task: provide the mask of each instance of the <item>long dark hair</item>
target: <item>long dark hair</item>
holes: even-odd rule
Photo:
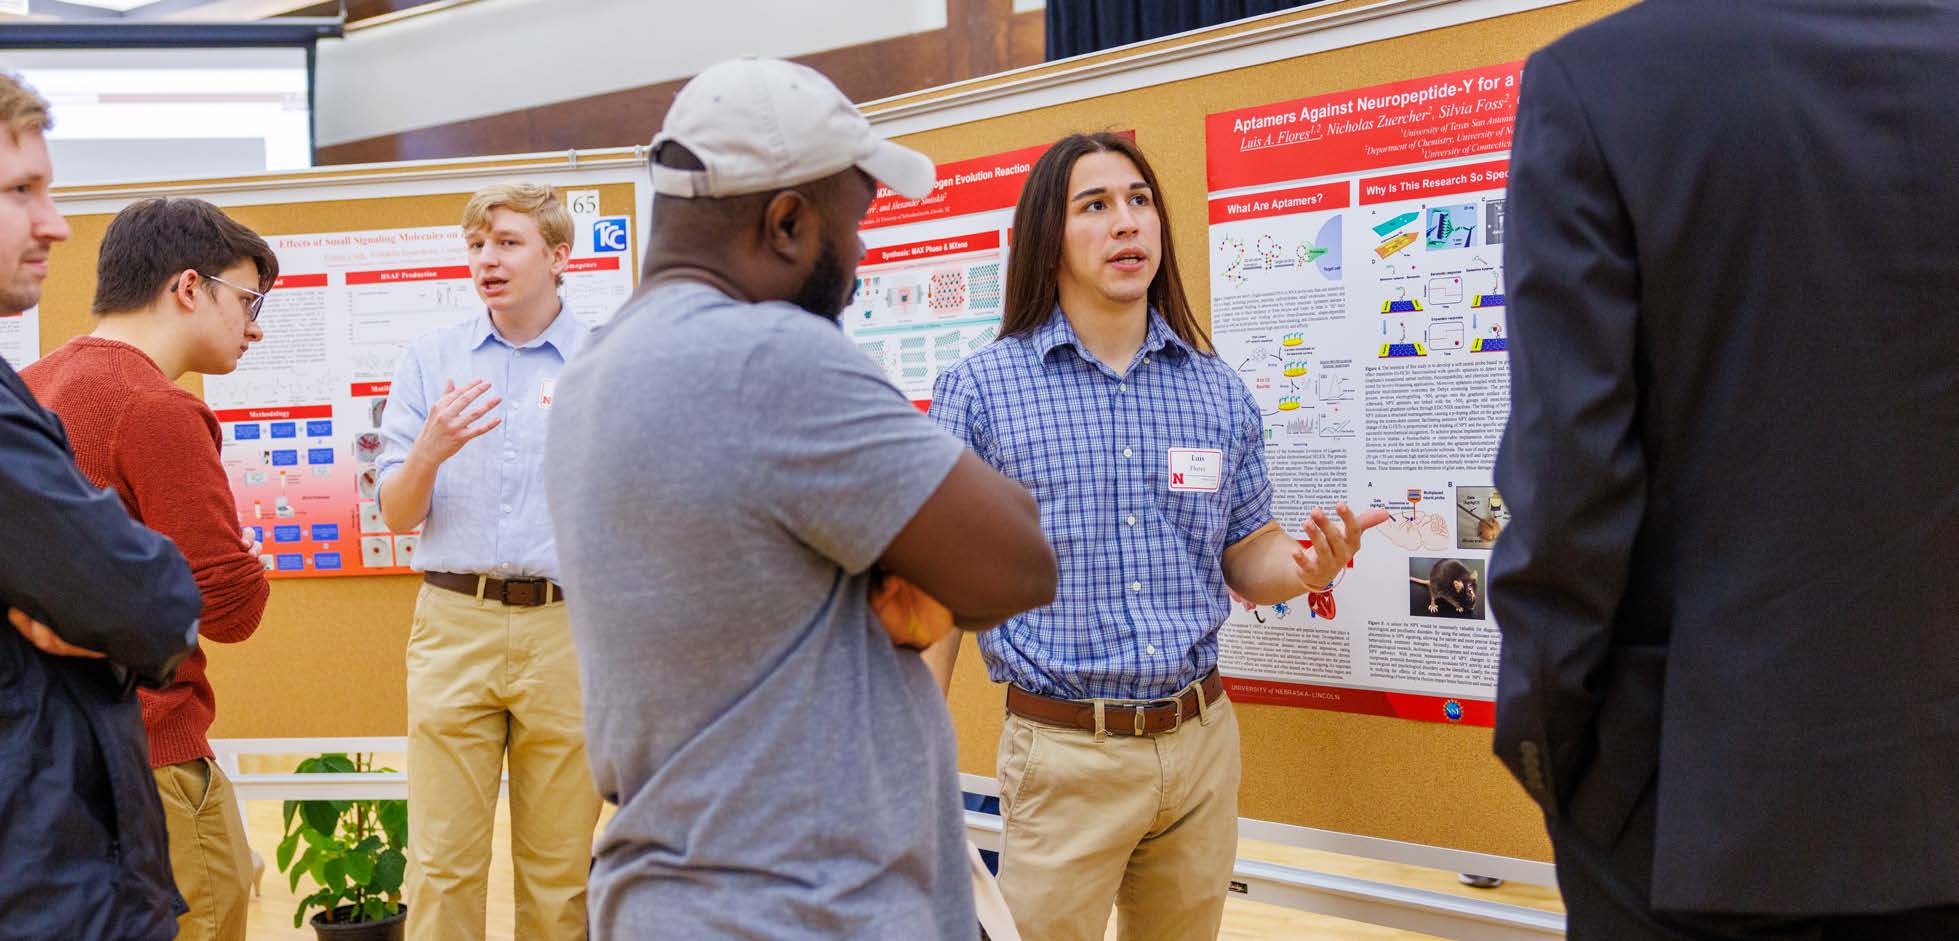
[[[1085,155],[1104,152],[1120,153],[1133,163],[1151,191],[1159,220],[1161,264],[1148,290],[1148,300],[1178,337],[1207,355],[1214,351],[1210,338],[1197,321],[1188,302],[1177,265],[1166,201],[1152,168],[1132,139],[1115,133],[1072,134],[1051,146],[1033,165],[1018,202],[1013,221],[1013,243],[1007,267],[1002,337],[1028,334],[1046,323],[1058,301],[1058,271],[1064,250],[1069,181],[1075,163]]]

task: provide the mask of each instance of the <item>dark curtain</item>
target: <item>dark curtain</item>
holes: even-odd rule
[[[1050,61],[1286,9],[1313,4],[1278,0],[1048,0],[1045,13],[1047,57]]]

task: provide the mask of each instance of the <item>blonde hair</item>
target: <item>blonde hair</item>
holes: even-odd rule
[[[548,250],[562,244],[573,245],[573,221],[569,212],[549,186],[526,182],[491,184],[476,191],[465,206],[461,226],[464,233],[489,229],[492,211],[502,208],[530,217],[536,224]],[[558,274],[555,284],[563,286],[563,276]]]
[[[22,82],[15,73],[0,71],[0,126],[4,126],[16,143],[23,134],[44,132],[51,129],[53,123],[48,103],[31,87]]]

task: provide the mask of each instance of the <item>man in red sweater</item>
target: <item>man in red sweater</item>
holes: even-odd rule
[[[254,320],[278,269],[267,242],[208,203],[192,199],[150,199],[128,206],[112,221],[101,242],[93,311],[100,319],[92,334],[75,338],[21,372],[33,394],[64,421],[81,470],[94,484],[114,489],[133,518],[171,539],[188,561],[203,598],[200,636],[222,644],[243,641],[257,628],[270,591],[256,547],[243,540],[221,456],[219,422],[202,400],[174,384],[185,373],[226,374],[262,332]],[[165,812],[172,872],[190,910],[179,919],[180,939],[243,939],[252,866],[243,821],[205,735],[214,718],[214,697],[201,648],[185,660],[168,687],[140,692],[151,763]]]

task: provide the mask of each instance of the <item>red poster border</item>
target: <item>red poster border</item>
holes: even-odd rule
[[[1223,680],[1228,693],[1235,703],[1287,706],[1478,727],[1494,727],[1495,702],[1466,697],[1451,697],[1327,686],[1225,676]]]

